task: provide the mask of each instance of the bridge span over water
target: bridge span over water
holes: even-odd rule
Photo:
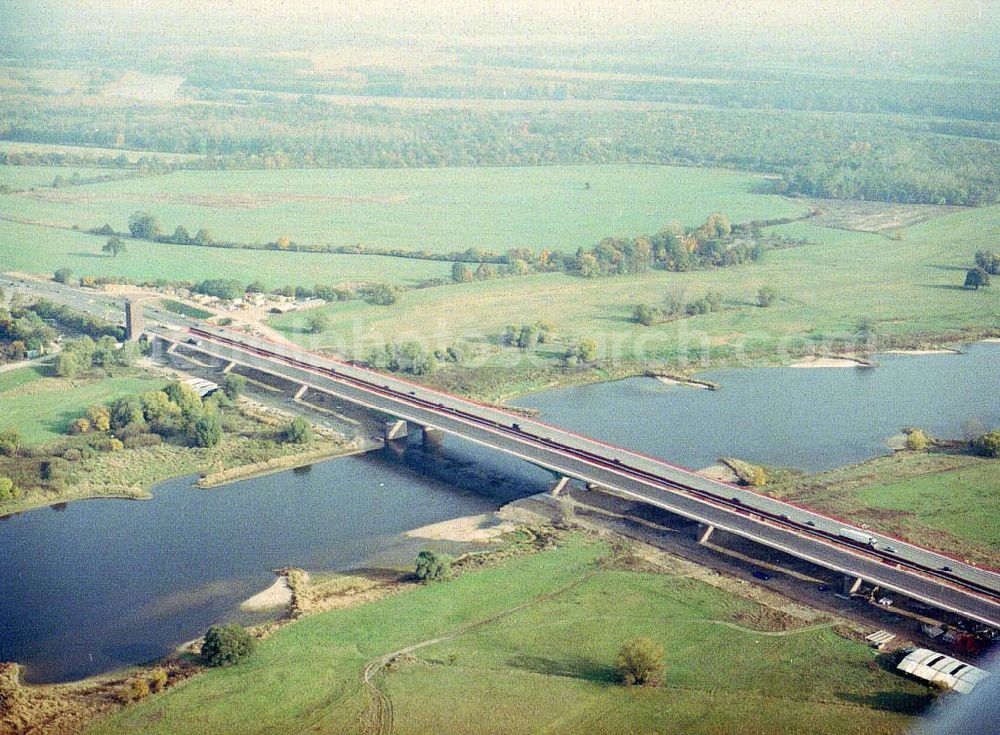
[[[716,481],[672,464],[493,407],[429,389],[398,378],[241,333],[198,324],[177,328],[150,327],[147,332],[171,345],[184,344],[232,365],[242,365],[297,384],[432,430],[438,430],[513,455],[554,472],[557,476],[591,483],[704,524],[707,533],[720,529],[827,568],[977,621],[1000,628],[1000,574],[933,551],[731,485]]]

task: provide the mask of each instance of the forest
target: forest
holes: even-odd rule
[[[1000,79],[971,65],[952,77],[878,59],[862,71],[847,62],[803,64],[794,75],[750,59],[741,64],[712,52],[661,60],[621,44],[570,51],[486,49],[460,46],[412,61],[398,48],[399,62],[367,63],[364,55],[327,67],[306,53],[268,54],[221,48],[157,49],[139,59],[121,49],[102,56],[50,47],[37,56],[10,59],[0,84],[0,140],[193,155],[170,163],[100,154],[94,163],[152,171],[173,168],[531,166],[552,164],[643,163],[720,167],[771,174],[776,192],[794,195],[907,203],[982,205],[1000,200],[1000,125],[997,120]],[[178,85],[170,99],[121,98],[107,94],[128,70]],[[0,164],[72,164],[60,154],[0,150]],[[69,74],[74,82],[53,83]]]

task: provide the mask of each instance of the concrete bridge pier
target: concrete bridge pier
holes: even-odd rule
[[[426,448],[433,449],[441,446],[444,438],[444,432],[432,427],[426,426],[421,426],[422,445]]]
[[[236,363],[234,361],[230,361],[223,367],[222,372],[223,374],[227,374],[235,367]]]
[[[699,544],[706,544],[715,530],[714,525],[699,523],[697,526],[697,539]]]
[[[551,487],[550,492],[553,497],[558,497],[567,487],[570,481],[570,478],[562,476],[555,480]]]
[[[852,595],[858,593],[864,581],[859,577],[848,575],[844,575],[842,582],[843,593],[847,595]]]
[[[308,386],[304,385],[300,385],[296,391],[294,395],[294,400],[299,401],[308,389]]]
[[[409,427],[407,421],[403,420],[391,420],[384,423],[384,438],[386,442],[390,442],[394,440],[406,438],[409,434]]]

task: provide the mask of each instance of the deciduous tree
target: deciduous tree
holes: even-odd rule
[[[629,686],[635,685],[654,686],[660,683],[664,667],[663,660],[664,653],[663,648],[647,637],[639,637],[623,645],[619,652],[616,663],[616,673],[620,681]]]
[[[205,636],[201,651],[201,658],[206,665],[214,667],[228,666],[237,664],[253,653],[256,645],[256,638],[240,625],[234,624],[214,625],[209,628]]]

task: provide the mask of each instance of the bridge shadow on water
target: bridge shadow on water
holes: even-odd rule
[[[448,484],[457,492],[486,498],[500,505],[534,494],[548,491],[554,478],[553,473],[516,458],[452,437],[447,437],[431,443],[423,443],[419,431],[407,438],[391,442],[381,450],[364,455],[366,460],[402,472]]]

